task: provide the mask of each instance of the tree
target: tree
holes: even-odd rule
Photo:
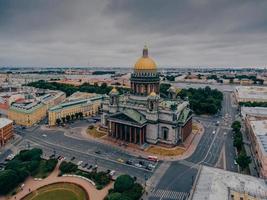
[[[236,132],[239,131],[241,128],[241,123],[238,121],[234,121],[231,126],[231,127],[235,133]]]
[[[124,192],[123,191],[123,196],[133,200],[139,200],[141,197],[143,193],[143,189],[142,185],[141,185],[138,183],[134,183],[133,187],[130,189]]]
[[[75,113],[75,118],[78,119],[79,115],[79,113]]]
[[[56,124],[59,125],[60,125],[61,121],[59,118],[57,119],[56,120]]]
[[[62,174],[68,173],[72,173],[76,171],[77,171],[78,167],[78,166],[70,162],[63,161],[60,165],[59,168]]]
[[[67,122],[70,122],[71,117],[69,116],[71,115],[67,115],[66,118]]]
[[[241,152],[239,156],[237,157],[236,161],[241,168],[243,170],[248,167],[251,162],[251,158],[244,153],[246,152]]]
[[[73,114],[71,114],[71,120],[74,120],[75,115]]]
[[[241,150],[243,143],[242,137],[235,137],[233,143],[234,146],[239,150]]]
[[[79,115],[80,119],[83,119],[83,113],[81,112],[79,112]]]
[[[66,122],[66,118],[64,117],[62,117],[63,124],[64,123]]]
[[[123,192],[127,190],[128,190],[133,187],[134,183],[134,179],[131,176],[127,175],[120,175],[116,180],[114,184],[114,190],[118,192]]]
[[[3,195],[7,194],[9,192],[16,187],[19,183],[19,179],[17,174],[16,171],[12,170],[5,170],[0,172],[0,194]]]

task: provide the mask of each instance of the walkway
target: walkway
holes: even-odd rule
[[[92,184],[87,181],[77,177],[58,177],[59,169],[58,170],[59,165],[60,164],[58,164],[55,170],[46,178],[42,180],[34,180],[33,178],[29,178],[25,181],[23,189],[14,196],[8,198],[2,197],[0,197],[0,200],[17,200],[21,199],[26,196],[26,195],[39,188],[49,184],[61,182],[68,182],[77,184],[84,188],[88,194],[90,200],[103,200],[106,195],[108,194],[108,190],[113,187],[113,183],[111,183],[103,189],[101,190],[97,190]]]

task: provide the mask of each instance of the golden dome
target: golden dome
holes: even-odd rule
[[[109,92],[112,93],[117,93],[118,92],[116,88],[114,86],[113,89]]]
[[[157,95],[155,92],[151,92],[149,96],[153,96],[153,97]]]
[[[134,70],[156,70],[156,65],[154,61],[150,58],[148,56],[148,48],[145,46],[143,50],[143,56],[139,59],[138,60],[135,65],[134,68]]]

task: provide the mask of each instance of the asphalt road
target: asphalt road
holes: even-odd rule
[[[202,137],[194,153],[188,158],[184,160],[180,161],[172,162],[170,166],[160,180],[156,186],[152,186],[152,188],[147,198],[150,200],[169,200],[173,199],[182,200],[187,199],[198,171],[199,165],[215,166],[221,153],[222,148],[226,144],[225,148],[226,156],[226,170],[237,171],[237,167],[234,164],[235,155],[233,153],[234,149],[232,144],[233,144],[231,131],[230,127],[236,113],[236,108],[232,107],[230,93],[225,91],[224,95],[224,99],[222,103],[222,110],[218,116],[194,116],[194,119],[199,121],[203,124],[205,128],[205,132]],[[221,121],[217,127],[216,123],[217,121]],[[215,134],[211,133],[215,130]]]
[[[75,157],[74,163],[78,163],[79,161],[83,161],[83,163],[88,163],[88,165],[93,165],[97,164],[100,170],[108,170],[106,169],[114,170],[118,173],[122,174],[126,173],[136,177],[140,182],[144,182],[146,178],[149,178],[153,172],[148,170],[144,168],[140,168],[133,165],[128,165],[124,163],[120,163],[117,159],[121,159],[125,161],[131,160],[135,163],[139,163],[139,161],[143,161],[147,164],[156,164],[136,157],[128,154],[118,148],[93,141],[87,140],[78,139],[73,137],[66,137],[62,131],[51,131],[47,132],[38,128],[33,131],[21,130],[17,132],[22,136],[23,136],[24,140],[20,145],[20,148],[23,149],[30,147],[37,147],[42,148],[45,155],[48,156],[56,153],[56,156],[60,155],[66,157],[67,160],[69,160],[73,157]],[[95,151],[97,151],[100,150],[102,154],[96,154]]]

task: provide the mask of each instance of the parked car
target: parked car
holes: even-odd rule
[[[88,165],[88,163],[86,163],[81,167],[86,168]]]
[[[101,154],[101,152],[102,151],[98,150],[94,152],[97,154]]]
[[[133,165],[133,161],[132,160],[128,160],[127,159],[126,164],[131,165]]]
[[[84,162],[82,161],[80,161],[76,164],[79,166]]]
[[[116,160],[119,161],[117,162],[124,163],[124,160],[120,158]]]
[[[71,161],[75,160],[75,159],[74,155],[71,159]]]
[[[143,168],[141,167],[143,166],[138,163],[136,163],[135,166],[139,168]]]
[[[117,171],[113,170],[109,173],[110,176],[114,176],[116,172]]]

